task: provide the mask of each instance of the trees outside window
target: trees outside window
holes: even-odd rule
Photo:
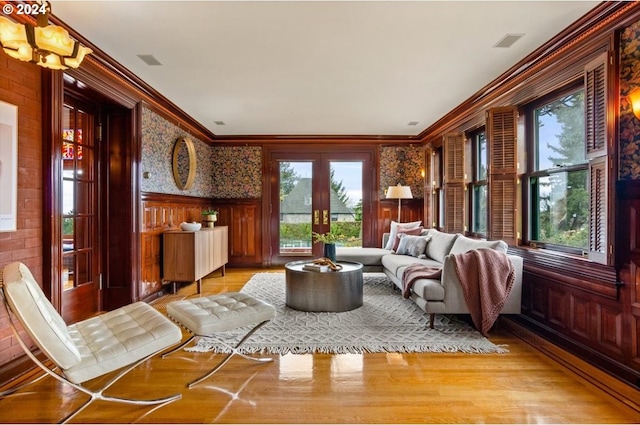
[[[584,252],[588,250],[589,211],[588,166],[585,147],[584,88],[568,91],[533,107],[532,111],[533,127],[532,159],[530,165],[529,185],[530,195],[530,240],[543,245],[554,245]]]
[[[480,236],[486,236],[487,232],[487,187],[488,181],[487,166],[488,162],[487,151],[487,143],[485,129],[480,130],[470,134],[472,150],[472,179],[469,185],[469,191],[471,198],[471,221],[470,232],[475,235]]]

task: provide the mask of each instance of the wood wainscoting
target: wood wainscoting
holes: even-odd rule
[[[214,208],[219,211],[217,225],[224,225],[229,227],[229,265],[247,267],[251,266],[258,267],[264,265],[263,250],[263,233],[262,198],[249,198],[247,199],[215,199]]]
[[[623,380],[636,388],[640,388],[640,181],[619,181],[616,188],[617,212],[615,223],[615,266],[607,266],[574,257],[545,253],[543,249],[509,248],[515,253],[522,256],[524,261],[522,313],[513,320],[600,368]]]
[[[141,198],[142,223],[141,238],[141,279],[138,289],[138,295],[136,300],[144,300],[156,295],[162,288],[163,283],[162,274],[162,233],[168,230],[179,229],[180,223],[193,221],[201,222],[201,211],[211,208],[211,201],[208,199],[183,196],[153,193],[142,193]]]

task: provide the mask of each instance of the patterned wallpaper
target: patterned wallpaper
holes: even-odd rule
[[[213,180],[212,189],[214,198],[233,198],[237,199],[258,198],[262,197],[262,148],[259,146],[214,146],[212,149],[212,161],[211,159]]]
[[[424,147],[396,147],[382,146],[380,149],[380,198],[384,200],[385,196],[384,191],[390,186],[394,186],[398,184],[410,186],[414,198],[419,199],[424,199],[424,183],[422,173],[424,169],[425,160]]]
[[[142,142],[141,169],[143,173],[148,172],[149,178],[142,178],[141,188],[142,192],[150,192],[182,195],[207,198],[212,197],[215,192],[212,184],[213,166],[211,146],[193,137],[173,123],[168,121],[161,116],[147,108],[143,108],[142,119]],[[190,137],[194,144],[197,158],[196,176],[192,188],[188,190],[180,190],[174,180],[172,170],[172,159],[173,147],[178,137]]]
[[[627,98],[628,92],[640,86],[640,22],[636,22],[628,27],[621,33],[620,48],[620,100],[619,123],[619,172],[618,179],[623,180],[640,180],[640,121],[634,116]]]

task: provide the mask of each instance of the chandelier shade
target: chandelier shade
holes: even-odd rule
[[[14,22],[0,15],[0,45],[6,54],[13,58],[23,61],[35,63],[46,68],[60,70],[79,67],[85,56],[92,53],[91,49],[83,46],[77,41],[71,38],[67,30],[61,27],[47,24],[50,7],[47,2],[47,12],[42,14],[38,15],[38,25],[34,26],[28,23],[22,24]]]

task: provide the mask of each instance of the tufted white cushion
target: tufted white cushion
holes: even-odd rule
[[[79,351],[75,345],[64,321],[46,297],[27,266],[19,262],[14,262],[4,267],[4,290],[8,303],[35,344],[55,363],[64,370],[81,362],[81,358]]]
[[[127,365],[177,343],[182,339],[182,333],[179,328],[166,317],[144,302],[137,302],[69,326],[69,331],[75,344],[78,348],[82,359],[81,363],[66,370],[65,375],[74,382],[83,382],[92,378]]]
[[[243,293],[235,292],[221,294],[172,302],[167,305],[167,311],[168,315],[198,336],[205,336],[224,331],[262,322],[274,318],[276,314],[276,310],[272,305]]]
[[[6,266],[4,270],[4,290],[9,304],[36,345],[56,364],[61,368],[67,378],[74,383],[81,383],[132,363],[179,342],[182,337],[181,329],[152,307],[142,302],[131,304],[93,318],[79,322],[68,327],[45,296],[29,270],[24,264],[16,262]]]

